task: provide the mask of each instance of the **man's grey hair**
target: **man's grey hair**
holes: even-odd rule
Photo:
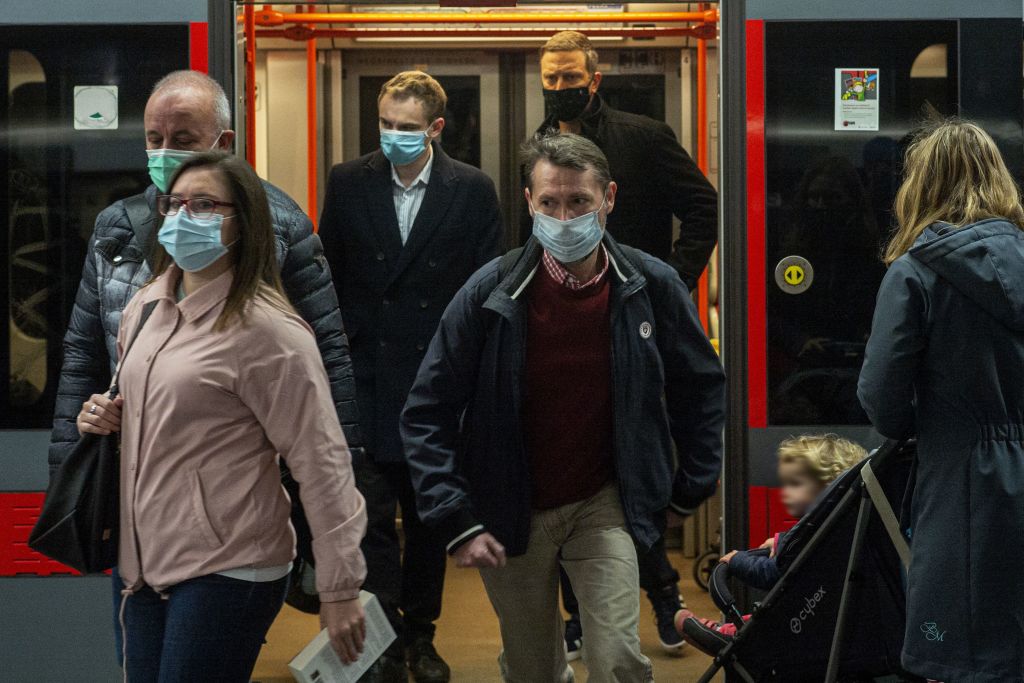
[[[192,70],[178,70],[170,73],[160,79],[153,88],[151,96],[166,90],[198,90],[209,97],[215,124],[222,131],[231,129],[231,119],[229,101],[221,85],[215,80],[206,74]]]
[[[530,189],[533,185],[533,173],[538,162],[545,161],[555,166],[582,171],[590,171],[603,188],[607,188],[612,180],[607,158],[597,145],[583,136],[565,133],[551,132],[536,134],[521,147],[522,167],[527,171]]]

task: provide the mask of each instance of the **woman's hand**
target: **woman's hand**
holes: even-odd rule
[[[358,598],[342,601],[321,603],[320,622],[322,627],[327,629],[333,647],[343,663],[350,664],[356,661],[363,649],[366,632],[365,619],[363,608]]]
[[[75,421],[80,434],[89,433],[105,435],[121,431],[121,409],[123,405],[123,398],[119,396],[113,400],[101,394],[93,394],[90,399],[83,403],[82,409]]]

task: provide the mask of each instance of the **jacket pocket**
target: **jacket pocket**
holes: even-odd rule
[[[222,546],[223,542],[210,521],[206,508],[201,479],[198,472],[194,470],[189,474],[191,493],[192,516],[195,529],[209,549],[216,549]]]

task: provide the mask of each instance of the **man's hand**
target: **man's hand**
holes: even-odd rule
[[[498,568],[506,566],[506,556],[504,547],[490,534],[485,532],[475,537],[458,548],[454,554],[457,566],[464,568]]]
[[[730,552],[724,556],[719,559],[720,563],[729,564],[738,551],[735,550]]]
[[[363,608],[358,598],[342,601],[321,603],[320,618],[321,627],[327,629],[332,645],[342,662],[348,664],[355,662],[362,651],[366,633],[365,619]]]

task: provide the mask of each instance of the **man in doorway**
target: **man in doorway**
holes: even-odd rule
[[[587,36],[576,31],[558,32],[541,48],[540,69],[546,113],[540,132],[552,130],[578,134],[594,142],[604,153],[619,188],[616,212],[608,220],[608,230],[618,242],[638,248],[671,264],[692,292],[716,245],[718,227],[717,192],[676,139],[670,127],[663,122],[613,109],[602,100],[599,90],[602,80],[597,54]],[[683,605],[678,588],[679,575],[668,559],[662,538],[648,552],[640,554],[640,581],[652,605],[662,646],[670,652],[679,650],[685,644],[673,626],[674,615]],[[570,659],[578,657],[583,641],[579,613],[570,583],[562,576],[566,610],[571,615],[566,625],[566,646]],[[679,239],[673,244],[673,214],[681,221]]]
[[[88,246],[82,277],[64,342],[64,359],[59,383],[49,455],[51,477],[80,438],[75,418],[93,405],[89,397],[106,391],[117,360],[116,343],[122,310],[135,293],[152,277],[148,257],[156,241],[155,216],[157,195],[166,192],[176,169],[190,155],[212,149],[231,151],[234,138],[228,100],[220,84],[205,74],[194,71],[175,71],[157,82],[144,110],[145,144],[151,184],[144,193],[116,202],[99,213]],[[323,265],[322,248],[309,219],[295,202],[281,190],[264,181],[279,249],[282,281],[289,300],[314,331],[329,378],[338,416],[353,454],[361,449],[352,365],[329,269]],[[120,623],[117,617],[123,586],[115,569],[113,587],[118,658],[122,655]],[[106,409],[110,400],[100,397],[95,404]]]
[[[667,515],[693,509],[714,492],[720,472],[725,380],[721,365],[698,320],[696,308],[676,270],[652,256],[617,243],[604,229],[617,205],[617,189],[605,157],[595,144],[576,134],[537,135],[523,147],[528,183],[524,193],[533,219],[533,236],[525,246],[478,270],[450,304],[431,343],[402,414],[402,435],[423,521],[442,534],[459,567],[478,567],[500,623],[504,649],[500,659],[504,680],[557,683],[573,679],[564,653],[558,597],[559,566],[565,569],[577,591],[588,645],[583,654],[591,683],[650,681],[650,662],[640,653],[637,545],[647,549],[663,535]],[[675,464],[673,440],[680,455]]]
[[[501,217],[494,185],[482,171],[449,158],[438,143],[445,123],[446,94],[438,82],[424,72],[412,71],[398,74],[383,85],[378,98],[381,149],[332,168],[320,229],[352,345],[359,408],[367,440],[367,454],[354,462],[358,488],[367,500],[368,530],[362,546],[369,572],[363,588],[378,596],[400,639],[371,669],[366,681],[407,681],[406,664],[418,683],[442,683],[450,679],[449,669],[431,644],[441,609],[446,558],[443,544],[437,534],[423,526],[416,513],[415,496],[401,445],[398,417],[441,315],[459,288],[474,271],[499,253],[502,239]],[[396,505],[400,506],[405,544],[403,558],[396,529]]]

